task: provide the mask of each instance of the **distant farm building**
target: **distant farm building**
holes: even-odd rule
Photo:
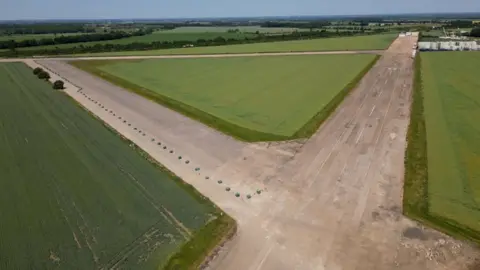
[[[418,42],[418,49],[421,51],[473,51],[480,50],[480,45],[475,41],[441,41],[437,42]]]

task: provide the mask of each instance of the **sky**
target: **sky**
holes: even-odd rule
[[[0,20],[57,19],[112,19],[143,18],[182,18],[271,16],[312,15],[360,15],[383,14],[428,13],[475,12],[480,12],[480,0],[348,0],[0,0]]]

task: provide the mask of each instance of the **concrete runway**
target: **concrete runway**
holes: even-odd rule
[[[379,61],[365,76],[358,85],[316,133],[308,140],[268,143],[244,143],[235,140],[199,123],[75,68],[58,59],[22,60],[32,67],[41,65],[53,72],[52,80],[63,78],[68,80],[66,92],[89,110],[139,146],[218,205],[238,221],[239,227],[237,235],[224,247],[209,265],[209,269],[274,270],[310,269],[353,270],[396,269],[421,270],[425,269],[440,270],[475,269],[477,251],[473,247],[417,224],[402,216],[403,164],[406,132],[408,125],[413,72],[411,50],[418,37],[398,37],[382,55]]]

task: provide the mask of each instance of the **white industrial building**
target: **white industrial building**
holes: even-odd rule
[[[432,42],[418,42],[418,49],[421,51],[437,51],[441,50],[446,51],[469,51],[480,50],[480,45],[475,41],[434,41]]]

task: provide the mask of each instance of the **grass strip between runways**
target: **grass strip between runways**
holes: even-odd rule
[[[198,192],[193,186],[184,181],[157,161],[151,156],[133,142],[119,133],[113,128],[67,94],[66,95],[71,99],[74,104],[85,110],[94,118],[101,122],[108,130],[121,138],[126,143],[135,149],[136,152],[150,162],[154,166],[170,175],[171,179],[198,201],[203,204],[211,204],[215,205],[217,218],[207,223],[200,229],[194,232],[192,238],[182,245],[178,252],[172,255],[165,264],[158,267],[161,269],[169,270],[198,269],[204,263],[209,260],[209,256],[214,253],[216,248],[233,237],[237,229],[237,225],[234,219],[226,214],[211,201]]]
[[[283,136],[254,130],[237,125],[179,101],[157,93],[137,85],[129,81],[107,73],[100,70],[96,67],[106,64],[108,64],[109,60],[70,61],[70,64],[91,74],[104,79],[114,84],[178,112],[190,118],[201,122],[206,125],[222,132],[239,140],[249,142],[290,140],[304,138],[308,138],[314,134],[320,126],[356,86],[366,73],[373,67],[380,57],[377,55],[365,68],[361,70],[357,76],[351,81],[321,110],[316,114],[307,122],[292,136]]]
[[[421,54],[415,58],[415,70],[410,117],[410,121],[407,134],[407,144],[404,163],[405,169],[403,203],[403,213],[407,216],[424,224],[454,237],[470,240],[476,243],[480,243],[480,231],[470,228],[450,219],[436,215],[432,215],[429,211],[428,180],[428,161],[427,148],[426,129],[424,113],[424,99],[422,73]]]
[[[289,139],[308,138],[314,134],[325,120],[329,117],[348,95],[358,84],[368,71],[374,66],[381,56],[376,55],[374,59],[364,68],[362,69],[360,73],[341,90],[324,108],[315,115],[303,126]]]

